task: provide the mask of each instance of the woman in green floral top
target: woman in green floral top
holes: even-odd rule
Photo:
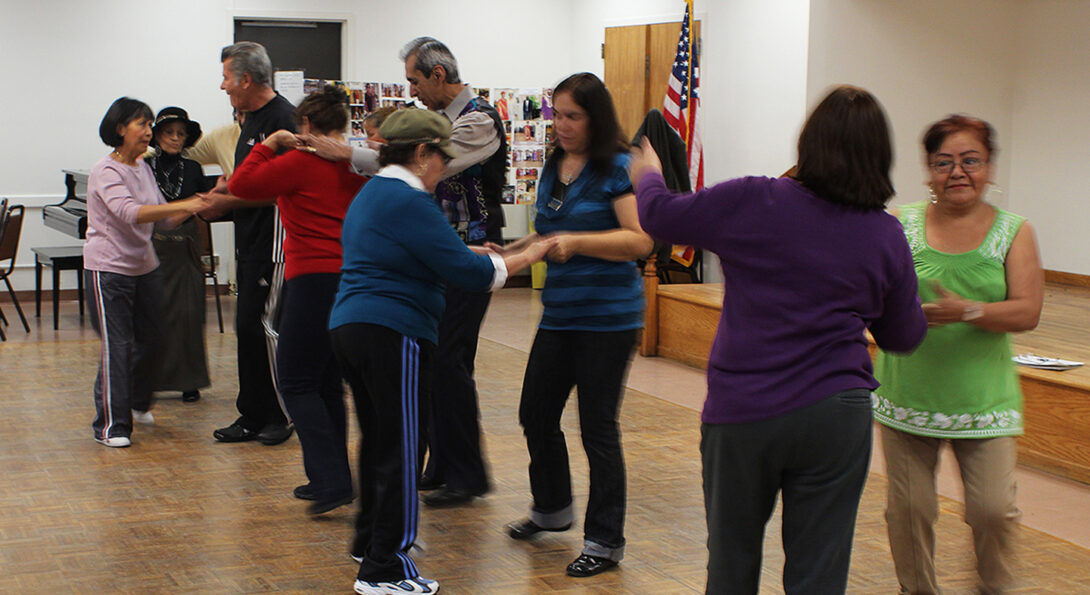
[[[933,124],[924,136],[931,200],[904,206],[899,214],[912,251],[929,330],[923,344],[911,355],[880,353],[875,375],[882,384],[875,401],[875,417],[880,424],[889,481],[886,515],[893,558],[903,593],[938,593],[934,565],[934,526],[938,513],[935,477],[940,446],[949,439],[964,482],[966,521],[972,528],[982,592],[995,594],[1011,587],[1010,550],[1014,527],[1020,514],[1015,501],[1016,436],[1022,434],[1022,395],[1011,355],[1009,333],[1033,329],[1038,323],[1043,301],[1043,275],[1034,232],[1025,219],[989,204],[983,197],[993,180],[994,130],[983,120],[957,115]]]

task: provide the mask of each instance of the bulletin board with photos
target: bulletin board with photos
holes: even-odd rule
[[[476,87],[473,91],[491,103],[496,109],[504,125],[508,149],[508,176],[503,195],[504,204],[532,204],[535,199],[538,180],[545,161],[547,148],[552,137],[552,88],[490,88]],[[343,89],[348,97],[350,116],[348,131],[348,143],[354,146],[365,146],[367,133],[362,125],[365,117],[381,107],[392,106],[400,108],[409,105],[412,100],[406,83],[357,82],[304,79],[304,93],[309,94],[327,83]]]
[[[504,190],[503,201],[508,204],[532,204],[536,196],[537,185],[545,159],[549,141],[552,137],[552,88],[475,88],[476,94],[488,100],[496,109],[503,123],[507,137],[509,164],[507,185]]]
[[[411,101],[406,83],[387,83],[304,79],[304,93],[309,94],[325,85],[332,85],[344,90],[348,99],[350,120],[348,125],[347,138],[350,145],[365,147],[366,133],[363,124],[364,119],[379,108],[390,106],[399,108],[404,107]]]

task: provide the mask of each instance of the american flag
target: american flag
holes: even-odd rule
[[[677,52],[668,83],[668,87],[664,103],[664,116],[668,123],[686,143],[690,180],[693,190],[701,190],[704,186],[704,174],[702,144],[697,121],[697,113],[700,103],[698,92],[699,86],[699,78],[698,51],[694,48],[691,35],[692,25],[692,0],[686,0],[686,10],[679,37]],[[691,246],[674,245],[671,252],[672,259],[690,267],[696,254]]]
[[[679,38],[676,57],[672,69],[664,104],[665,117],[668,123],[686,143],[691,182],[695,191],[704,187],[702,144],[696,115],[700,105],[699,94],[699,52],[695,50],[691,36],[692,18],[692,0],[687,0],[685,14]]]

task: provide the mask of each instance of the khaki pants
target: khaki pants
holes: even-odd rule
[[[902,593],[933,594],[940,592],[936,583],[934,559],[934,525],[938,516],[936,477],[939,449],[946,440],[909,434],[882,425],[881,434],[889,481],[886,516],[891,549]],[[1011,548],[1020,513],[1015,502],[1016,439],[1010,436],[987,439],[949,439],[959,465],[965,493],[965,521],[972,529],[982,593],[1001,593],[1012,586]]]

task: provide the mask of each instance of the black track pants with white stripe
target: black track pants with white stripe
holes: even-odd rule
[[[158,269],[144,275],[132,276],[102,271],[84,270],[93,326],[102,341],[99,368],[94,387],[94,399],[96,414],[92,427],[96,438],[129,437],[132,431],[132,409],[148,411],[152,404],[152,384],[157,343],[160,339],[159,311],[162,303],[160,273]]]

